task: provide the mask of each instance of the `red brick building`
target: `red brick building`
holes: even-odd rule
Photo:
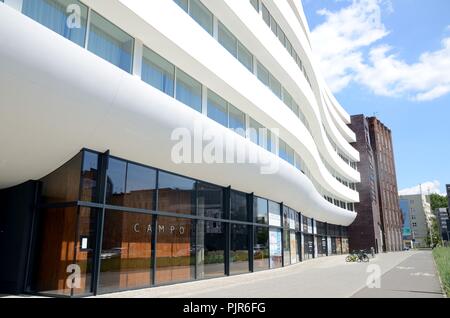
[[[360,202],[356,206],[358,217],[349,229],[349,242],[351,250],[375,248],[376,251],[397,251],[402,249],[402,216],[399,204],[392,136],[391,131],[375,117],[367,118],[363,115],[352,116],[352,121],[350,128],[357,134],[357,141],[353,146],[360,152],[361,160],[358,167],[361,175],[361,183],[356,186],[360,194]]]

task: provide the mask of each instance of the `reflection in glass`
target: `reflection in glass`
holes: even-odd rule
[[[294,264],[298,262],[299,261],[297,251],[297,244],[296,235],[294,231],[290,231],[290,248],[291,264]]]
[[[223,189],[220,187],[200,182],[198,182],[197,187],[197,208],[198,216],[204,217],[215,218],[224,218],[223,199]]]
[[[261,224],[268,224],[268,201],[264,199],[255,196],[254,201],[254,208],[255,218],[254,222]]]
[[[225,270],[225,224],[220,222],[198,220],[196,236],[197,247],[196,251],[197,255],[197,278],[199,279],[224,276]]]
[[[90,202],[99,202],[97,184],[98,186],[99,170],[100,164],[99,159],[100,161],[99,155],[88,151],[85,151],[83,155],[83,165],[81,175],[81,191],[80,200]]]
[[[231,203],[230,210],[231,218],[232,220],[243,221],[248,221],[247,200],[247,196],[245,193],[241,193],[236,191],[231,191]]]
[[[255,227],[254,250],[253,249],[254,256],[254,260],[253,267],[254,271],[265,270],[269,268],[269,228],[265,227]]]
[[[87,16],[88,8],[79,1],[77,0],[23,0],[22,7],[22,13],[57,33],[84,48],[86,34]],[[76,8],[80,8],[79,25],[76,24],[77,21],[72,21],[71,17],[75,11],[70,5],[76,5]],[[67,22],[74,22],[73,24]]]
[[[130,207],[150,210],[154,209],[153,203],[156,186],[156,170],[138,165],[128,163],[127,175],[125,200],[124,205]]]
[[[99,288],[100,292],[105,293],[119,290],[146,287],[151,286],[151,276],[152,268],[151,260],[152,242],[151,238],[152,232],[152,216],[147,214],[125,212],[107,210],[105,214],[101,256],[99,284]]]
[[[159,216],[157,220],[156,237],[157,237],[156,250],[156,284],[162,284],[172,282],[186,281],[195,279],[195,228],[193,220],[179,218],[163,217]]]
[[[109,161],[107,173],[107,179],[106,200],[106,204],[120,206],[124,206],[125,183],[127,162],[113,158],[110,158]]]
[[[160,211],[177,213],[182,214],[195,214],[195,181],[190,179],[163,172],[159,172],[158,187],[158,210]]]
[[[42,203],[52,203],[73,202],[79,200],[80,180],[80,173],[82,162],[82,154],[81,152],[74,157],[74,158],[53,172],[41,179],[41,197]]]
[[[95,241],[95,212],[83,207],[79,213],[78,207],[70,207],[68,208],[60,208],[44,209],[40,211],[38,231],[39,235],[36,247],[37,253],[35,274],[32,285],[32,289],[37,292],[66,296],[81,295],[91,292],[92,283],[91,278],[92,270],[93,244]],[[72,289],[67,284],[68,275],[67,271],[68,267],[74,264],[80,266],[80,284],[79,289],[75,284]]]
[[[230,254],[230,274],[244,273],[249,271],[249,233],[247,225],[233,224],[231,225]]]

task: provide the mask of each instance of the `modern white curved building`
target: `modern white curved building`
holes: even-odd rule
[[[347,250],[346,228],[355,218],[354,203],[360,201],[355,185],[361,179],[356,167],[360,155],[350,144],[357,138],[349,128],[350,117],[327,88],[311,49],[308,25],[299,0],[151,0],[0,0],[0,188],[9,203],[4,213],[14,213],[26,192],[32,204],[19,210],[26,216],[26,256],[18,256],[23,262],[22,277],[15,282],[20,291],[72,296],[94,294],[275,268],[313,257],[343,253]]]

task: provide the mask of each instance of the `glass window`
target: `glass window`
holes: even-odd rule
[[[210,34],[212,35],[213,33],[213,16],[211,12],[198,0],[190,0],[190,9],[189,7],[191,17],[203,28]]]
[[[95,237],[95,223],[96,215],[95,211],[87,208],[67,207],[69,208],[61,208],[45,209],[40,211],[39,234],[36,245],[37,253],[35,276],[33,278],[32,286],[33,291],[44,293],[69,296],[86,294],[91,292],[92,282],[92,274],[93,252]],[[67,270],[69,265],[78,265],[80,269],[80,287],[69,288],[66,283],[68,276]]]
[[[87,20],[88,8],[83,4],[77,0],[23,0],[22,9],[22,13],[57,33],[84,48],[85,43]],[[78,13],[78,8],[80,9]]]
[[[123,206],[124,204],[125,187],[126,169],[127,163],[124,161],[112,158],[110,158],[109,161],[107,173],[107,179],[106,200],[106,204],[119,206]]]
[[[169,62],[151,50],[144,46],[143,52],[142,69],[142,80],[147,83],[172,97],[174,96],[174,81],[175,67]]]
[[[173,0],[186,12],[188,12],[188,0]]]
[[[297,245],[296,235],[294,231],[290,231],[290,249],[291,253],[290,254],[291,258],[290,260],[291,264],[294,264],[298,262],[297,251],[298,250]]]
[[[305,247],[304,245],[305,253],[305,259],[310,259],[314,258],[314,236],[312,235],[305,235]]]
[[[281,231],[280,229],[276,229],[270,228],[269,232],[269,236],[270,262],[270,267],[271,269],[275,268],[279,268],[282,267],[282,238]]]
[[[152,267],[152,245],[153,217],[148,214],[125,212],[106,210],[105,214],[100,266],[99,289],[103,293],[126,289],[149,287],[151,285]]]
[[[273,93],[281,99],[282,98],[282,94],[281,91],[282,91],[280,82],[277,80],[270,74],[269,73],[270,78],[270,82],[269,86]]]
[[[197,208],[198,216],[204,217],[215,218],[224,218],[223,197],[223,189],[220,187],[208,184],[201,182],[197,182]]]
[[[269,73],[267,69],[260,63],[258,61],[257,66],[257,74],[258,78],[261,82],[267,86],[269,86]]]
[[[233,105],[229,104],[229,128],[232,129],[237,133],[245,137],[245,126],[246,128],[245,121],[245,114],[241,111],[235,107]]]
[[[208,113],[208,117],[212,119],[222,125],[226,127],[228,127],[228,105],[226,101],[222,98],[209,89],[208,92],[208,107],[207,111]]]
[[[41,192],[41,199],[43,203],[57,203],[78,201],[80,193],[80,176],[82,161],[82,153],[76,154],[76,156],[59,168],[40,180],[42,185]]]
[[[224,276],[225,272],[225,224],[221,222],[205,221],[199,220],[197,224],[197,230],[196,235],[197,243],[197,247],[196,251],[197,255],[197,277],[198,279],[215,277]]]
[[[202,108],[202,85],[191,77],[182,71],[177,68],[176,85],[176,99],[190,107],[200,112],[201,112]]]
[[[248,217],[247,204],[247,196],[246,194],[235,191],[231,191],[231,203],[230,208],[231,220],[244,221],[244,222],[249,221]]]
[[[270,14],[268,10],[264,4],[262,4],[262,11],[263,19],[267,25],[268,26],[270,27],[270,18],[271,18]]]
[[[195,279],[195,228],[193,220],[178,218],[164,217],[158,216],[157,220],[156,237],[156,284],[160,284],[193,280]]]
[[[100,163],[99,160],[100,160],[99,155],[88,151],[84,151],[83,156],[83,165],[81,174],[81,191],[80,200],[82,201],[95,202],[99,201],[97,188],[99,175],[98,175]]]
[[[258,1],[260,0],[250,0],[250,2],[257,12],[258,10],[259,12],[259,6]]]
[[[293,149],[289,146],[282,140],[280,140],[279,143],[279,157],[286,161],[293,165],[294,165],[294,153]]]
[[[220,22],[219,21],[218,30],[218,40],[221,45],[229,52],[235,57],[237,57],[237,44],[238,42],[235,36]]]
[[[230,257],[230,274],[235,274],[249,272],[249,231],[247,225],[232,224],[231,227]]]
[[[171,174],[164,172],[159,172],[158,183],[158,210],[161,211],[183,214],[195,214],[195,181],[193,180]]]
[[[256,223],[263,224],[268,224],[268,201],[264,199],[255,196],[254,201],[254,210],[255,218],[254,222]]]
[[[253,56],[239,41],[238,43],[238,59],[249,71],[253,73]]]
[[[254,119],[250,118],[249,123],[249,128],[250,139],[251,141],[269,151],[274,151],[275,149],[272,142],[272,136],[269,130],[260,124],[256,121]]]
[[[289,227],[291,230],[295,230],[295,216],[297,213],[295,210],[289,209]]]
[[[134,46],[134,39],[122,30],[98,14],[94,11],[91,11],[88,50],[122,69],[127,72],[131,73],[132,67],[132,58]]]
[[[290,55],[293,56],[293,49],[291,44],[289,40],[286,37],[286,48]]]
[[[287,107],[288,106],[292,111],[293,107],[293,99],[291,95],[283,88],[283,101]]]
[[[256,227],[254,235],[254,250],[253,248],[254,258],[253,269],[255,272],[258,271],[269,269],[269,228],[265,227]]]
[[[285,228],[289,228],[290,223],[289,216],[290,215],[289,210],[290,210],[287,206],[283,206],[283,227]]]
[[[270,25],[271,29],[275,36],[277,36],[278,25],[274,18],[271,15],[270,17]]]
[[[282,45],[286,47],[286,38],[284,33],[280,26],[278,24],[277,29],[277,35],[279,39],[282,44]]]
[[[269,225],[276,226],[281,226],[281,208],[280,204],[272,201],[269,201]]]
[[[129,163],[127,171],[127,176],[125,200],[125,206],[135,208],[145,209],[150,210],[154,210],[154,198],[156,186],[156,170],[149,168]]]

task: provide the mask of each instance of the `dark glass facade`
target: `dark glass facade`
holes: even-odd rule
[[[33,240],[33,271],[27,285],[27,292],[64,296],[84,296],[174,283],[271,269],[289,265],[314,257],[314,244],[320,245],[327,236],[327,225],[317,222],[317,233],[313,233],[314,220],[304,217],[298,212],[282,204],[248,194],[170,173],[89,150],[83,150],[69,162],[41,180],[41,195],[36,221],[36,234]],[[332,238],[331,243],[334,254],[341,253],[348,249],[348,239],[340,236],[341,228],[328,225]],[[326,255],[326,246],[317,254]]]

